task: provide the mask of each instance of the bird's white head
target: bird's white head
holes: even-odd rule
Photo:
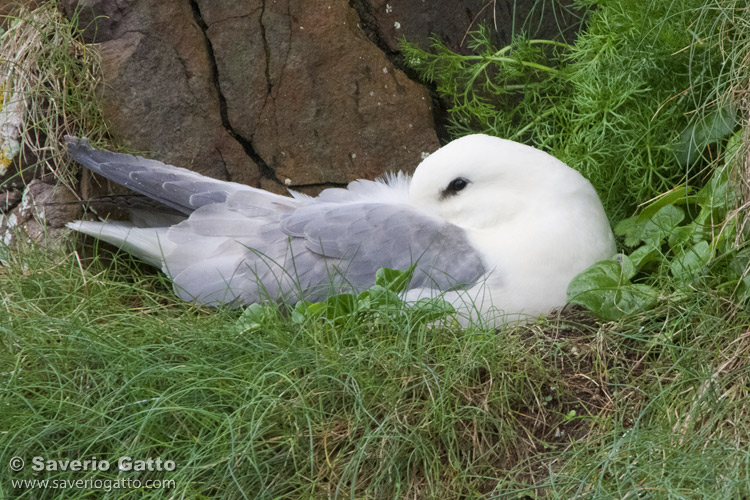
[[[486,268],[491,270],[488,281],[493,303],[505,311],[524,311],[530,314],[548,311],[565,303],[568,283],[578,273],[597,261],[611,257],[616,251],[614,239],[608,220],[598,196],[592,185],[580,174],[549,154],[529,146],[485,135],[471,135],[453,141],[424,160],[415,171],[409,190],[410,202],[422,211],[436,216],[465,230],[468,238],[482,254]]]
[[[571,194],[578,197],[582,194],[597,197],[590,183],[578,173],[547,153],[529,146],[491,136],[477,134],[463,137],[451,142],[428,157],[419,165],[414,173],[409,192],[410,199],[415,205],[452,223],[467,229],[480,229],[511,221],[521,214],[548,209]]]

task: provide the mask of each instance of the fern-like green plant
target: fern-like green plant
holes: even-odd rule
[[[406,64],[435,86],[439,94],[449,101],[450,131],[454,136],[482,132],[531,144],[554,155],[588,177],[599,192],[611,218],[616,221],[632,214],[638,204],[680,184],[693,181],[703,150],[695,152],[690,162],[680,161],[685,151],[677,151],[683,132],[724,106],[718,97],[725,94],[732,79],[724,47],[727,10],[713,8],[704,0],[682,0],[678,2],[654,2],[643,0],[607,2],[593,1],[579,2],[581,7],[591,7],[587,27],[572,45],[517,36],[504,48],[493,47],[487,27],[474,32],[469,46],[473,55],[459,55],[435,39],[429,52],[405,41],[401,42]],[[733,121],[724,136],[734,128]]]

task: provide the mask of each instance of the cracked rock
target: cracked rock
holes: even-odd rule
[[[98,42],[103,59],[105,115],[115,136],[132,148],[159,159],[215,177],[283,191],[287,185],[302,190],[342,184],[360,177],[373,178],[388,170],[414,170],[424,153],[438,148],[429,92],[395,67],[384,52],[367,38],[360,25],[358,13],[345,1],[227,0],[221,2],[205,0],[151,2],[135,0],[63,0],[68,15],[81,8],[79,20],[89,42]]]
[[[360,178],[373,178],[389,170],[413,170],[425,154],[439,147],[430,92],[401,71],[398,56],[398,39],[402,36],[425,47],[432,32],[456,50],[465,50],[464,37],[481,22],[498,25],[493,35],[501,45],[510,41],[514,15],[520,24],[534,4],[504,0],[440,0],[399,2],[388,0],[131,0],[61,0],[69,17],[79,8],[78,20],[88,42],[96,42],[103,59],[105,115],[115,136],[132,148],[152,157],[222,179],[232,180],[281,192],[287,187],[308,192]],[[536,27],[538,36],[553,37],[577,22],[559,2],[544,11]]]
[[[221,120],[220,101],[214,81],[212,62],[208,52],[204,34],[196,23],[191,5],[186,1],[168,0],[157,2],[130,0],[64,0],[62,5],[69,16],[78,8],[80,12],[78,20],[87,41],[96,43],[102,57],[104,114],[115,136],[129,147],[157,159],[197,171],[216,178],[257,185],[260,177],[259,167],[245,152],[242,146],[225,127]]]
[[[367,39],[359,26],[357,13],[344,2],[257,1],[249,16],[225,20],[214,10],[225,9],[228,2],[218,4],[209,0],[199,0],[215,51],[221,87],[227,101],[229,118],[237,132],[250,140],[258,153],[273,170],[277,179],[288,179],[291,186],[342,184],[361,177],[372,178],[388,170],[414,170],[424,151],[432,152],[438,147],[428,92],[395,67],[381,50]],[[239,60],[259,60],[257,67],[237,64],[237,54],[242,54]],[[253,3],[236,0],[234,11]]]
[[[510,43],[513,37],[514,18],[517,31],[526,19],[530,21],[523,29],[531,38],[559,39],[561,34],[570,41],[580,27],[581,16],[576,14],[572,7],[573,1],[551,2],[547,6],[542,2],[519,2],[515,0],[420,0],[408,1],[386,0],[351,0],[352,5],[361,17],[363,26],[369,38],[387,52],[397,53],[401,37],[426,49],[431,45],[430,37],[437,37],[451,49],[460,53],[469,53],[466,41],[468,32],[477,30],[481,24],[492,27],[492,39],[496,46],[501,47]]]

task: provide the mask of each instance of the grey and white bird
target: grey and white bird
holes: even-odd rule
[[[215,180],[188,170],[141,157],[93,149],[85,139],[67,138],[69,154],[88,169],[170,208],[172,213],[134,211],[131,222],[72,221],[67,227],[115,245],[165,272],[173,282],[177,296],[200,304],[237,306],[270,300],[294,303],[300,300],[321,300],[331,293],[369,289],[379,268],[405,269],[416,266],[407,294],[407,301],[440,293],[466,315],[490,317],[497,323],[549,312],[566,304],[566,288],[574,276],[596,262],[611,257],[616,251],[613,234],[597,192],[582,175],[543,151],[519,143],[485,135],[471,135],[453,141],[423,160],[411,177],[400,172],[375,181],[356,180],[344,188],[325,189],[316,198],[293,192],[284,196],[237,183]]]

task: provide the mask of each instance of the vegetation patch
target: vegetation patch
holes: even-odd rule
[[[0,34],[0,133],[0,177],[13,165],[3,182],[3,188],[28,181],[43,174],[75,190],[77,170],[66,156],[61,138],[67,134],[86,134],[94,140],[104,138],[107,129],[101,114],[101,105],[96,88],[100,81],[98,53],[85,45],[74,21],[70,21],[63,16],[56,2],[41,2],[39,7],[31,11],[21,7],[16,15],[2,17],[3,30]]]
[[[176,491],[190,498],[233,496],[254,498],[351,496],[456,498],[502,492],[507,470],[517,479],[546,478],[550,472],[543,465],[549,454],[569,448],[571,442],[599,434],[616,411],[611,384],[626,382],[636,359],[618,339],[612,340],[590,314],[575,310],[536,325],[528,325],[500,336],[495,330],[425,323],[423,312],[391,303],[388,317],[369,314],[348,323],[310,316],[296,321],[269,307],[263,315],[224,311],[209,311],[173,301],[163,277],[144,273],[122,257],[117,268],[97,260],[82,265],[71,255],[34,254],[7,263],[2,279],[7,296],[3,319],[3,391],[3,445],[0,459],[6,463],[14,456],[117,461],[118,457],[171,459],[179,466],[175,472],[119,473],[122,478],[174,479]],[[10,479],[117,479],[117,472],[3,472],[2,484],[9,496],[35,498],[35,490],[11,487]],[[630,401],[630,420],[639,405],[631,391],[621,390],[619,398]],[[138,494],[162,499],[164,491],[141,490]],[[49,497],[70,498],[70,492],[50,492]]]

